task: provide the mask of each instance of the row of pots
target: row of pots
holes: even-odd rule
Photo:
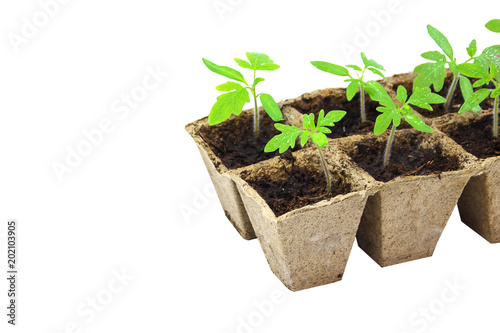
[[[371,136],[374,140],[385,141],[388,136],[356,135],[330,140],[325,153],[332,176],[341,178],[351,186],[351,192],[276,216],[258,192],[248,184],[248,180],[263,177],[279,180],[286,179],[285,168],[291,161],[277,157],[238,169],[228,170],[199,133],[201,128],[208,125],[206,117],[185,127],[195,140],[214,185],[226,215],[244,239],[258,238],[272,270],[289,289],[295,291],[341,280],[355,237],[361,248],[382,267],[431,256],[442,232],[457,202],[462,220],[490,242],[500,242],[500,217],[495,208],[500,202],[500,191],[494,187],[494,180],[500,171],[500,159],[496,157],[480,160],[467,152],[458,144],[446,135],[447,128],[455,122],[471,122],[480,117],[488,116],[488,111],[479,115],[473,114],[460,115],[448,114],[439,118],[425,119],[436,131],[432,134],[423,134],[412,129],[397,130],[396,142],[400,136],[419,136],[421,147],[432,147],[439,145],[445,155],[456,156],[459,166],[458,170],[425,176],[404,176],[385,182],[375,180],[370,174],[353,161],[352,156],[356,151],[359,142]],[[285,123],[301,126],[301,113],[292,106],[298,99],[331,96],[345,99],[344,89],[325,89],[309,93],[295,99],[281,102]],[[316,148],[305,148],[293,153],[295,164],[310,170],[322,170]],[[403,77],[397,75],[381,82],[389,93],[394,97],[394,81],[413,80],[412,74]]]

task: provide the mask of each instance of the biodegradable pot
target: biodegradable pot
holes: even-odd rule
[[[368,199],[357,235],[358,245],[374,260],[382,267],[427,257],[432,255],[442,232],[467,182],[473,173],[476,159],[442,133],[424,134],[412,129],[396,131],[395,145],[403,135],[421,135],[420,148],[433,148],[439,143],[444,155],[457,156],[459,161],[460,169],[456,171],[443,172],[439,174],[419,176],[401,176],[386,182],[375,181],[367,172],[367,176],[377,183],[377,192]],[[338,140],[333,144],[350,155],[355,155],[358,148],[358,141],[365,139],[359,136]],[[386,143],[387,134],[373,139]],[[379,154],[384,154],[382,149]]]
[[[256,236],[247,214],[239,193],[232,179],[226,175],[229,170],[222,162],[220,158],[215,154],[210,145],[203,137],[201,133],[202,128],[208,127],[208,116],[187,125],[185,130],[189,133],[196,143],[215,189],[226,216],[238,232],[244,239],[249,240],[256,238]],[[283,101],[277,104],[283,109],[284,122],[290,124],[297,124],[299,120],[292,110],[285,111]],[[242,112],[241,116],[251,116],[253,113],[253,108]],[[261,106],[259,110],[261,117],[268,117]],[[227,122],[232,122],[236,120],[236,116],[233,115]]]
[[[266,257],[272,271],[290,290],[295,291],[335,282],[341,280],[355,237],[366,200],[370,191],[370,181],[349,162],[346,156],[339,152],[335,152],[330,149],[324,149],[332,177],[340,177],[350,184],[352,192],[294,210],[280,216],[276,216],[264,199],[242,178],[243,174],[246,180],[266,177],[273,180],[286,181],[287,175],[285,170],[290,167],[290,161],[278,157],[246,168],[230,174],[235,181]],[[320,162],[316,148],[307,148],[293,154],[296,159],[294,164],[312,171],[322,172]]]
[[[462,222],[466,224],[484,238],[491,243],[496,243],[500,242],[500,188],[498,185],[498,179],[500,179],[500,156],[494,157],[483,158],[479,160],[480,167],[478,173],[472,177],[466,186],[458,202],[459,211]],[[470,112],[461,115],[457,115],[449,121],[443,121],[436,125],[446,134],[450,134],[457,126],[461,125],[468,127],[482,120],[487,117],[491,118],[492,114],[491,110],[477,114]],[[467,132],[462,131],[462,135],[466,136]]]

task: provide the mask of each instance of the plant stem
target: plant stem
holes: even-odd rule
[[[321,162],[325,176],[327,184],[327,189],[329,195],[331,192],[331,177],[326,160],[324,156],[324,154],[321,147],[317,145],[318,150]]]
[[[257,97],[255,89],[255,83],[252,87],[252,92],[254,99],[254,132],[255,138],[258,138],[259,136],[259,113],[258,108]],[[254,84],[255,82],[256,74],[256,70],[254,68]]]
[[[361,122],[365,122],[366,121],[365,108],[365,97],[364,88],[362,84],[360,87],[360,98],[361,116]]]
[[[257,139],[259,135],[259,112],[258,107],[256,94],[254,89],[252,92],[254,99],[254,134]]]
[[[390,154],[392,146],[394,140],[396,127],[393,124],[392,126],[389,138],[388,137],[387,145],[385,150],[384,159],[384,168],[389,162]]]
[[[452,84],[448,93],[445,104],[444,105],[444,113],[447,113],[453,96],[456,89],[457,83],[459,79],[460,73],[459,74],[455,76],[453,73],[453,79]]]
[[[498,120],[499,98],[497,95],[494,100],[494,107],[493,112],[494,110],[493,119],[493,135],[494,137],[498,137]]]

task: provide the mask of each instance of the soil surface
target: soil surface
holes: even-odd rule
[[[500,155],[500,137],[493,137],[493,118],[491,114],[475,121],[468,125],[459,123],[455,123],[446,129],[442,130],[447,134],[464,148],[468,152],[479,158],[486,158]]]
[[[325,114],[333,110],[343,110],[348,112],[342,120],[336,123],[334,127],[330,127],[332,133],[326,135],[332,139],[359,134],[367,134],[373,131],[375,120],[381,113],[375,109],[380,106],[378,102],[372,101],[369,96],[365,93],[366,121],[361,123],[360,114],[360,96],[358,92],[350,102],[345,97],[342,99],[334,99],[333,96],[316,96],[312,98],[307,98],[303,96],[301,100],[291,105],[303,114],[315,113],[316,119],[321,109],[325,110]],[[400,128],[407,128],[410,126],[403,121]]]
[[[432,111],[411,105],[413,109],[425,117],[430,118],[436,118],[441,116],[447,113],[457,113],[464,102],[460,87],[460,83],[458,81],[455,90],[447,112],[445,113],[444,104],[431,104],[433,109]],[[451,87],[453,76],[448,76],[445,80],[444,86],[438,94],[443,97],[446,98]],[[493,107],[493,100],[490,98],[488,98],[480,104],[481,108],[484,110],[489,109]],[[410,97],[412,93],[413,82],[409,82],[402,84],[408,91],[408,97]],[[397,86],[393,86],[393,90],[397,93]],[[434,93],[436,93],[432,85],[430,90]],[[493,84],[484,87],[488,88],[493,88]],[[472,84],[478,79],[471,79]],[[474,92],[475,91],[481,88],[474,88]]]
[[[254,134],[253,113],[244,113],[239,116],[217,125],[203,127],[200,131],[200,135],[210,146],[213,152],[221,159],[223,164],[229,169],[235,169],[241,167],[250,165],[279,155],[278,151],[271,153],[265,153],[264,148],[271,138],[280,133],[274,126],[274,123],[268,115],[261,115],[260,120],[260,128],[259,137],[255,138]],[[298,149],[299,144],[294,147]]]
[[[252,186],[267,203],[277,217],[291,211],[341,194],[345,194],[351,192],[351,186],[332,174],[332,193],[328,195],[327,190],[325,177],[323,173],[312,173],[305,169],[293,165],[287,172],[288,178],[278,182],[268,178],[261,178],[256,180],[248,179],[246,172],[243,172],[241,176]]]
[[[438,174],[447,171],[451,171],[460,169],[459,160],[457,156],[450,156],[444,155],[440,144],[438,142],[432,149],[428,148],[424,149],[419,146],[422,140],[422,134],[417,134],[409,133],[395,138],[389,161],[390,162],[385,168],[383,165],[383,157],[385,150],[386,142],[377,141],[376,138],[368,138],[358,142],[356,151],[349,154],[355,162],[377,180],[385,182],[389,181],[399,176],[414,176]]]

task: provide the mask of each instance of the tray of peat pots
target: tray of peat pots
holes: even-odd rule
[[[257,71],[271,71],[280,68],[266,54],[246,52],[247,60],[236,58],[235,60],[240,67],[252,70],[255,79],[249,84],[239,71],[225,66],[220,66],[203,58],[203,61],[209,70],[232,80],[216,86],[217,90],[222,92],[213,106],[208,117],[203,118],[187,125],[186,129],[197,145],[214,186],[226,216],[243,238],[249,240],[254,239],[256,236],[233,180],[225,174],[229,171],[238,169],[274,157],[277,153],[265,153],[264,148],[267,142],[275,135],[279,133],[274,126],[275,122],[294,124],[302,119],[294,120],[294,116],[282,111],[283,103],[276,103],[271,95],[263,93],[256,94],[256,86],[265,79],[256,76]],[[252,100],[254,105],[253,109],[243,111],[244,105]],[[262,105],[258,107],[259,99]]]
[[[316,125],[313,114],[303,116],[303,130],[292,126],[277,126],[282,133],[271,140],[265,148],[269,151],[278,150],[283,153],[293,145],[300,134],[303,147],[310,138],[315,146],[279,156],[229,173],[236,183],[253,226],[271,269],[280,280],[292,291],[296,291],[342,280],[344,271],[355,237],[366,201],[372,187],[371,180],[342,153],[327,146],[329,142],[325,135],[326,126],[331,126],[346,112],[332,111],[326,115],[321,111]],[[340,115],[335,119],[334,114]]]
[[[376,184],[376,193],[368,198],[357,235],[358,245],[382,267],[427,257],[432,255],[442,232],[468,180],[474,173],[477,159],[465,151],[450,138],[428,126],[409,105],[417,105],[429,109],[431,103],[442,103],[444,98],[430,92],[430,88],[419,88],[410,97],[403,86],[398,86],[396,99],[392,100],[380,85],[375,84],[370,95],[384,105],[378,109],[382,114],[377,119],[374,132],[377,136],[354,136],[335,140],[332,145],[347,154],[355,164],[366,172],[366,177]],[[414,129],[395,129],[403,122],[408,122]],[[391,126],[390,133],[385,132]]]
[[[480,173],[471,178],[458,202],[459,213],[463,222],[492,244],[500,242],[500,190],[498,186],[498,179],[500,179],[500,138],[493,136],[493,111],[489,109],[478,114],[470,113],[455,116],[449,120],[436,123],[436,127],[442,131],[463,147],[468,152],[479,158],[480,164]]]

